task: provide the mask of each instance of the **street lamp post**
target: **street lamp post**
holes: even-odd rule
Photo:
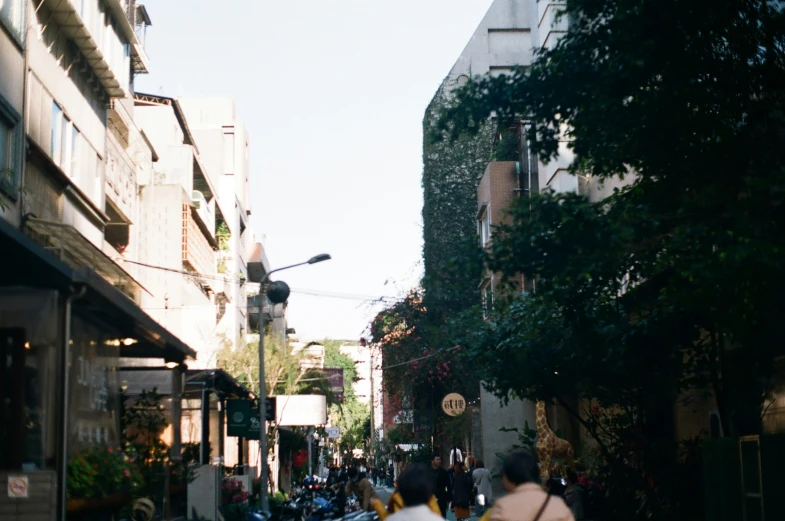
[[[260,283],[260,293],[262,297],[259,325],[259,376],[260,386],[259,403],[260,437],[260,483],[261,487],[260,494],[260,506],[263,513],[269,511],[269,505],[267,493],[268,481],[267,449],[266,412],[266,394],[264,360],[264,331],[265,327],[264,310],[264,303],[265,287],[271,274],[299,266],[314,264],[332,259],[329,254],[321,254],[313,257],[307,261],[276,269],[265,274]]]

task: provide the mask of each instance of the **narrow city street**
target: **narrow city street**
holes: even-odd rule
[[[439,521],[447,504],[455,521],[785,521],[785,153],[785,3],[766,0],[188,0],[0,0],[0,521],[336,521],[373,503],[379,521]]]

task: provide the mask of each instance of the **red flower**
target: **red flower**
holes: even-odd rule
[[[107,446],[107,450],[110,454],[113,453],[114,450],[113,447],[109,446],[108,448]]]
[[[130,473],[129,469],[125,469],[124,468],[123,473],[127,479],[131,477],[131,473]]]

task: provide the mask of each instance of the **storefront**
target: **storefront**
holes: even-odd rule
[[[99,445],[117,446],[120,440],[119,393],[118,370],[126,359],[145,359],[156,365],[179,365],[195,355],[193,351],[142,311],[124,294],[91,269],[68,266],[0,218],[0,361],[0,462],[0,488],[10,492],[0,494],[0,517],[4,520],[48,519],[59,521],[66,518],[66,469],[69,456],[82,448]]]

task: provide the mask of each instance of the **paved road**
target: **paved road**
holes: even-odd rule
[[[375,487],[375,490],[381,501],[386,505],[394,490],[383,487]]]

